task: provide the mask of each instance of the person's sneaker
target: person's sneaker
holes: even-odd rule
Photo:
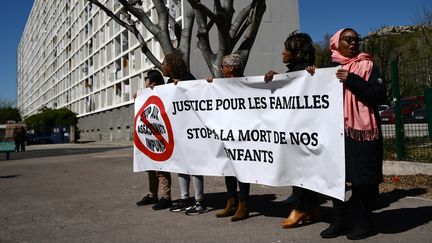
[[[171,199],[162,197],[152,208],[154,210],[163,210],[161,209],[171,208],[173,206],[172,203]]]
[[[195,205],[188,207],[185,212],[186,215],[197,215],[199,214],[208,212],[208,209],[202,204],[200,202],[196,202]]]
[[[149,195],[146,195],[144,198],[136,203],[137,206],[143,206],[151,204],[155,204],[158,200],[157,198],[154,198]]]
[[[186,210],[186,208],[188,208],[191,204],[189,199],[180,199],[178,203],[174,204],[170,209],[171,212],[181,212]]]

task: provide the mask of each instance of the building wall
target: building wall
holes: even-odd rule
[[[81,117],[78,121],[78,125],[80,134],[80,141],[133,141],[133,120],[134,108],[132,104],[104,111]]]
[[[24,117],[35,114],[44,106],[51,108],[66,107],[79,115],[78,127],[81,132],[81,140],[130,140],[133,117],[133,95],[139,89],[144,88],[144,78],[146,71],[154,67],[140,51],[138,42],[134,36],[111,19],[97,7],[89,5],[85,0],[71,0],[55,1],[35,0],[18,48],[17,71],[17,105]],[[285,71],[281,61],[282,44],[287,35],[299,26],[297,0],[267,0],[267,10],[264,17],[246,69],[246,75],[261,75],[269,69]],[[209,73],[201,54],[196,48],[196,39],[192,39],[191,70],[194,75],[200,78],[208,77]],[[159,59],[163,60],[163,54],[153,37],[140,24],[139,28],[149,47]],[[167,4],[172,7],[171,12],[175,14],[177,21],[181,21],[184,9],[181,0],[167,0]],[[143,1],[143,8],[154,21],[158,17],[150,1]],[[100,0],[113,11],[119,11],[121,6],[116,0]],[[235,1],[237,11],[250,0]]]
[[[135,37],[112,20],[96,7],[91,7],[87,1],[81,0],[50,1],[36,0],[24,31],[18,50],[18,106],[25,116],[35,114],[43,106],[54,108],[66,107],[77,113],[80,117],[133,103],[132,94],[144,86],[143,73],[153,66],[141,52],[138,48],[139,44]],[[138,25],[149,46],[159,59],[163,58],[158,46],[142,25]],[[102,1],[110,8],[119,11],[121,6],[117,1],[111,0]],[[156,18],[155,10],[146,2],[144,7],[152,17]]]

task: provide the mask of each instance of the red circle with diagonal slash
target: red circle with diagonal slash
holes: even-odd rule
[[[170,158],[173,152],[174,146],[174,140],[172,128],[169,119],[162,101],[159,97],[155,96],[150,96],[137,113],[134,120],[134,130],[135,128],[134,137],[134,143],[139,150],[145,154],[150,158],[156,161],[165,161]],[[165,151],[161,153],[156,153],[147,148],[142,142],[138,135],[136,128],[138,118],[140,117],[145,108],[152,104],[158,107],[160,111],[160,114],[165,125],[168,136],[168,141],[164,138],[160,132],[148,121],[146,117],[141,117],[141,119],[156,139],[164,145]]]

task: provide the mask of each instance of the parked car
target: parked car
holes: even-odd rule
[[[401,107],[401,111],[402,121],[407,122],[411,120],[411,116],[413,111],[418,109],[422,107],[424,102],[424,96],[408,96],[410,97],[405,97],[400,100]],[[383,123],[387,123],[394,124],[395,122],[394,106],[392,106],[392,107],[386,110],[381,113],[381,122]]]
[[[427,121],[427,111],[426,106],[423,106],[423,107],[412,112],[411,121],[414,123],[426,123]]]
[[[379,115],[381,116],[382,112],[390,108],[390,106],[388,105],[382,104],[384,105],[378,105],[377,109],[378,108]]]
[[[381,123],[386,124],[394,124],[395,122],[394,106],[382,112],[381,113],[380,115]]]

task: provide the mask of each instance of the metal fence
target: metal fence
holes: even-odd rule
[[[382,129],[384,140],[384,158],[388,160],[400,160],[424,162],[432,162],[432,66],[432,57],[407,61],[393,62],[391,70],[391,89],[392,87],[391,108],[395,118],[387,124],[382,124]],[[414,97],[411,102],[420,101],[425,110],[422,114],[427,116],[420,120],[415,120],[411,109],[418,109],[418,106],[409,107],[409,102],[403,102],[407,95]]]

